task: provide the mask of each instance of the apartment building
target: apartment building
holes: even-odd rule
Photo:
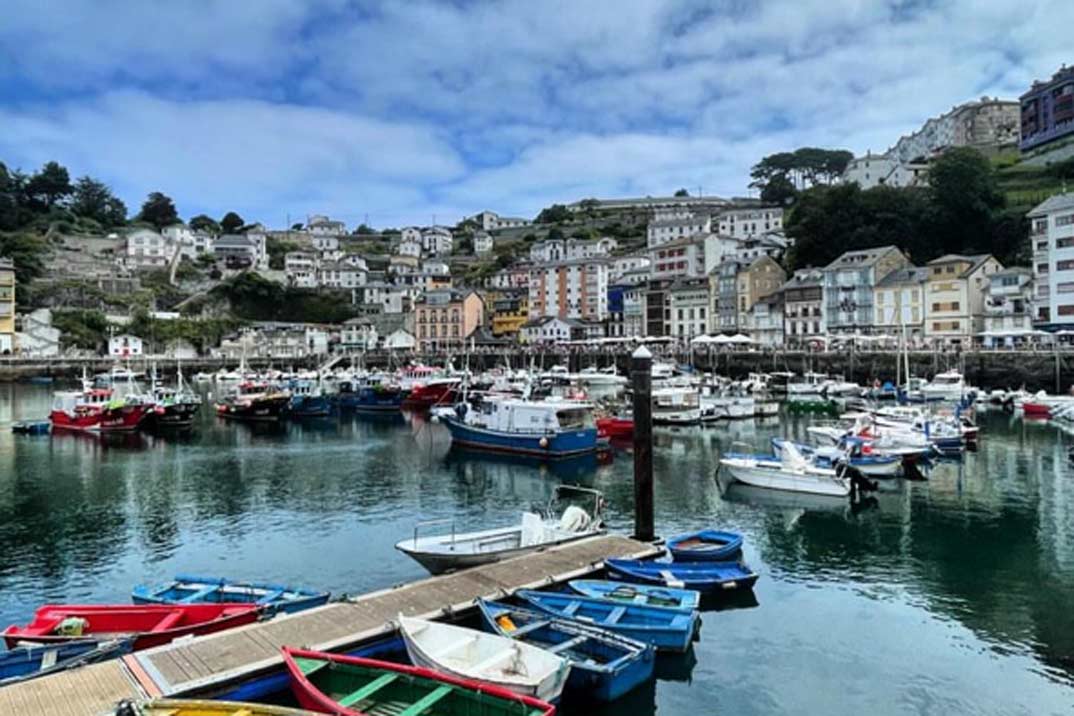
[[[0,257],[0,354],[5,355],[11,354],[15,351],[16,285],[16,280],[14,263],[11,259]]]
[[[545,316],[553,316],[601,322],[607,316],[608,262],[603,260],[577,259],[541,266],[535,266],[530,268],[528,286],[530,319]]]
[[[517,217],[502,217],[494,212],[486,210],[469,218],[473,221],[484,231],[490,231],[508,228],[516,228],[530,225],[532,222],[526,219]]]
[[[707,334],[709,321],[710,301],[709,282],[707,277],[677,278],[667,289],[667,302],[670,313],[670,336],[686,340]]]
[[[650,260],[649,272],[651,279],[659,280],[683,277],[699,277],[705,275],[705,239],[701,237],[688,237],[661,244],[649,250]]]
[[[908,337],[921,337],[924,333],[926,311],[925,294],[925,286],[928,276],[928,269],[911,266],[894,270],[878,282],[874,291],[874,325],[878,333],[892,335],[904,335]]]
[[[874,333],[875,311],[874,306],[876,284],[893,270],[910,266],[910,261],[897,247],[889,245],[880,247],[845,252],[824,268],[824,311],[828,332],[835,334]]]
[[[150,229],[137,229],[126,235],[126,262],[128,266],[135,268],[159,268],[167,266],[173,258],[178,248],[177,243]]]
[[[984,326],[983,341],[986,346],[1013,345],[1033,330],[1033,273],[1031,269],[1022,267],[1011,267],[991,274],[984,298]]]
[[[738,317],[737,322],[740,327],[748,324],[748,314],[756,303],[763,298],[766,298],[777,292],[786,280],[786,272],[775,260],[768,256],[762,256],[755,259],[736,274],[736,297]]]
[[[1054,74],[1050,80],[1034,82],[1031,88],[1020,97],[1021,112],[1020,133],[1020,149],[1024,152],[1064,139],[1074,136],[1074,67],[1063,67]]]
[[[650,221],[647,230],[647,245],[651,249],[661,245],[702,234],[711,233],[712,225],[712,219],[710,215],[689,213],[684,215],[673,218],[654,219]]]
[[[490,292],[485,304],[491,307],[491,333],[497,337],[517,337],[520,329],[529,319],[528,291],[524,289],[504,289]]]
[[[766,207],[726,209],[717,215],[715,223],[717,231],[720,235],[741,239],[751,238],[773,231],[781,231],[783,227],[783,208],[770,206]]]
[[[827,331],[824,316],[823,285],[823,273],[821,269],[808,268],[798,270],[782,285],[784,319],[785,343],[792,345],[801,345],[807,342],[810,338],[824,335]]]
[[[461,291],[450,289],[428,291],[415,305],[415,329],[419,347],[423,350],[440,350],[453,347],[461,348],[469,334],[484,322],[484,304],[480,296],[474,291]]]
[[[1071,328],[1074,323],[1074,193],[1067,193],[1049,198],[1029,212],[1030,238],[1033,255],[1033,273],[1035,288],[1035,321],[1041,328]]]
[[[984,297],[992,275],[1004,268],[995,258],[988,254],[966,256],[950,253],[927,263],[928,275],[925,288],[926,311],[924,336],[936,343],[944,343],[969,347],[976,336],[984,330]]]

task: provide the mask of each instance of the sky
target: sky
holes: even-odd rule
[[[30,172],[51,159],[107,182],[134,212],[150,191],[163,191],[174,199],[181,215],[237,213],[276,228],[315,213],[380,228],[437,222],[450,224],[484,209],[531,218],[544,206],[592,197],[667,195],[680,188],[717,196],[747,196],[750,167],[766,154],[810,145],[881,153],[900,137],[955,105],[987,95],[1013,99],[1073,59],[1074,2],[1067,0],[567,0],[472,1],[374,0],[5,0],[0,27],[0,162]]]

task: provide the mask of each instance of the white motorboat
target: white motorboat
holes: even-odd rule
[[[823,383],[823,394],[828,397],[840,397],[861,396],[864,389],[856,383],[844,380],[841,376],[835,376]]]
[[[788,382],[785,386],[789,400],[797,397],[814,396],[822,394],[825,386],[829,379],[827,374],[811,372],[807,372],[803,376],[801,381]]]
[[[599,369],[592,367],[582,369],[576,376],[577,380],[581,383],[588,386],[622,386],[627,384],[628,380],[625,376],[618,375],[614,365],[603,369]]]
[[[507,689],[515,693],[540,699],[547,702],[558,699],[566,683],[570,670],[570,662],[552,652],[515,639],[448,624],[413,618],[400,615],[397,620],[410,660],[414,665],[431,669],[461,679],[476,681]]]
[[[814,467],[790,441],[783,444],[778,457],[746,454],[731,454],[720,459],[720,468],[727,469],[735,480],[752,486],[785,491],[838,496],[848,496],[851,490],[851,482],[849,478],[839,475],[834,469]]]
[[[394,547],[415,560],[433,574],[490,563],[536,551],[548,547],[603,533],[604,528],[600,513],[603,505],[603,496],[599,491],[561,484],[554,491],[545,517],[531,512],[522,513],[521,524],[467,533],[456,533],[453,520],[437,520],[421,523],[415,527],[413,537],[398,542]],[[594,502],[590,512],[577,505],[568,505],[557,519],[552,515],[556,504],[571,494],[582,495]],[[450,533],[425,536],[418,535],[421,527],[444,526],[451,523]]]
[[[956,401],[961,400],[967,391],[967,387],[962,374],[954,369],[935,375],[933,380],[921,386],[920,390],[922,396],[926,401],[941,400]]]
[[[699,395],[697,389],[692,386],[658,388],[652,391],[652,419],[654,424],[686,425],[699,423],[701,419],[701,412]]]

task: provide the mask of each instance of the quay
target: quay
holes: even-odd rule
[[[324,650],[345,650],[389,634],[398,614],[432,619],[471,609],[477,598],[502,598],[520,589],[542,587],[589,575],[601,569],[606,558],[643,558],[657,555],[661,550],[651,544],[616,535],[600,535],[504,561],[396,586],[303,612],[216,634],[178,642],[126,656],[119,660],[79,668],[0,689],[0,714],[47,716],[99,716],[109,714],[119,700],[145,697],[211,695],[242,681],[259,676],[281,665],[280,647],[288,645]]]

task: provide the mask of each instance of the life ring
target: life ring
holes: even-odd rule
[[[539,446],[543,449],[547,449],[549,445],[549,442],[547,437],[541,437],[539,440]]]

